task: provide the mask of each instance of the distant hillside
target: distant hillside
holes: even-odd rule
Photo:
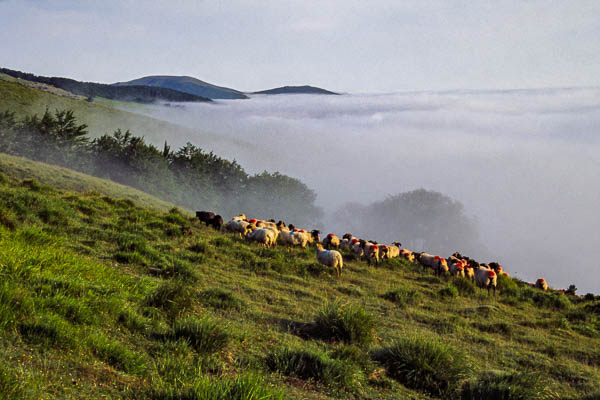
[[[114,84],[114,86],[135,86],[140,85],[173,89],[178,91],[213,99],[247,99],[248,97],[241,92],[233,89],[214,85],[189,76],[147,76],[142,78],[137,79],[126,82],[119,82]]]
[[[303,86],[287,86],[261,91],[251,93],[254,94],[311,94],[334,95],[338,95],[338,93],[332,92],[321,88],[305,85]]]
[[[176,90],[167,88],[152,86],[127,86],[123,87],[90,82],[81,82],[71,79],[59,77],[45,77],[4,68],[0,68],[1,73],[17,78],[53,86],[68,91],[77,95],[89,97],[102,97],[114,100],[129,101],[133,101],[143,103],[148,103],[159,100],[183,102],[202,102],[211,101],[210,99],[189,93],[180,92]]]
[[[79,119],[89,126],[90,137],[98,137],[106,133],[110,133],[118,129],[129,130],[135,133],[143,134],[149,141],[159,143],[164,141],[165,132],[169,132],[171,138],[174,139],[181,135],[186,136],[190,134],[191,130],[149,117],[117,109],[110,106],[111,100],[100,100],[92,102],[55,93],[48,86],[43,90],[23,85],[23,81],[12,81],[5,75],[0,73],[0,112],[7,111],[15,112],[20,118],[33,113],[43,114],[47,107],[51,110],[60,109],[69,109],[74,111]],[[142,107],[140,104],[128,103],[136,107]]]

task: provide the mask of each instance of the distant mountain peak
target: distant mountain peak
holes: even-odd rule
[[[304,85],[300,86],[286,86],[255,92],[251,94],[310,94],[333,95],[338,95],[338,93],[326,90],[321,88],[308,85]]]
[[[120,82],[113,84],[116,86],[139,86],[137,85],[160,87],[172,89],[183,92],[212,99],[244,99],[248,98],[243,92],[230,88],[214,85],[190,76],[153,75],[125,82]]]

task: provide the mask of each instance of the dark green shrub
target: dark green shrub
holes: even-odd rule
[[[447,286],[441,289],[437,292],[439,296],[444,297],[457,297],[458,295],[458,289],[453,285],[452,284],[448,284]]]
[[[497,275],[497,289],[501,294],[502,296],[509,297],[517,297],[519,294],[519,289],[517,283],[512,279],[503,275]]]
[[[527,373],[508,373],[500,371],[485,371],[477,377],[465,382],[462,388],[461,395],[461,400],[479,400],[483,399],[490,400],[541,400],[550,398],[549,394],[542,383],[539,375]]]
[[[196,319],[198,318],[189,317],[184,319],[176,321],[173,328],[173,335],[174,339],[185,339],[198,352],[202,354],[209,354],[220,350],[226,346],[230,340],[230,335],[223,330],[221,323],[208,318]]]
[[[396,304],[400,307],[403,308],[410,304],[414,304],[420,299],[421,295],[416,290],[396,289],[384,293],[381,297]]]
[[[476,292],[476,287],[474,283],[470,279],[462,278],[454,278],[451,283],[458,291],[461,296],[473,296]]]
[[[399,339],[390,346],[381,349],[372,353],[373,359],[383,365],[387,370],[389,375],[409,388],[425,391],[435,396],[446,398],[450,397],[460,386],[470,368],[464,353],[434,338],[422,337],[409,337]]]
[[[172,280],[164,282],[149,294],[147,296],[144,300],[143,304],[147,306],[159,308],[165,310],[172,317],[183,312],[191,306],[194,295],[193,289],[184,282],[179,280]]]
[[[340,360],[345,360],[353,363],[359,366],[364,370],[370,368],[371,361],[367,352],[363,349],[359,347],[352,345],[342,345],[335,348],[331,353],[331,357]]]
[[[244,305],[243,301],[238,298],[232,292],[218,288],[214,288],[205,290],[200,293],[200,298],[203,304],[214,308],[221,309],[241,309]]]
[[[527,287],[522,287],[520,290],[520,296],[521,300],[531,302],[540,307],[559,309],[564,309],[569,308],[572,304],[569,299],[564,293],[547,292],[541,291],[543,290]]]
[[[329,386],[337,386],[349,389],[354,387],[360,375],[357,366],[350,362],[331,359],[324,354],[307,350],[296,350],[285,347],[274,351],[269,354],[266,359],[266,363],[268,368],[273,371],[277,371],[286,376],[294,376],[306,380],[315,380]]]
[[[314,325],[314,335],[325,340],[335,340],[367,347],[373,341],[375,321],[374,318],[358,305],[344,304],[337,302],[327,303],[317,314]]]

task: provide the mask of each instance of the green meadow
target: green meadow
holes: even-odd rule
[[[398,258],[371,267],[345,253],[343,276],[317,263],[313,249],[286,248],[266,249],[200,224],[189,210],[180,209],[135,190],[64,169],[4,155],[0,159],[0,398],[17,399],[425,399],[600,399],[600,297],[537,291],[517,279],[501,278],[496,297],[478,289],[468,280],[436,276]]]

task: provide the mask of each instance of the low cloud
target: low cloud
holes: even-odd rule
[[[510,271],[527,280],[543,276],[557,288],[574,283],[583,291],[596,291],[600,280],[591,257],[600,241],[600,214],[597,210],[600,198],[600,90],[591,88],[500,91],[421,92],[381,95],[307,96],[259,96],[243,101],[221,101],[217,105],[186,104],[182,107],[147,107],[144,112],[155,117],[184,125],[198,132],[190,137],[167,138],[176,148],[187,140],[227,158],[236,159],[248,172],[278,171],[301,179],[317,192],[319,205],[331,213],[347,202],[370,203],[394,194],[422,187],[441,192],[463,203],[468,214],[478,219],[482,239],[490,251]],[[240,151],[240,146],[231,146],[232,141],[251,143],[253,147]],[[214,142],[214,135],[221,137],[223,142]],[[205,133],[213,135],[210,141],[205,140]]]

